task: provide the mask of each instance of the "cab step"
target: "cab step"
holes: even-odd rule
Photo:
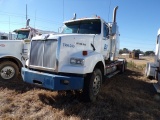
[[[110,78],[119,73],[121,71],[118,70],[110,74],[106,75],[106,78]]]

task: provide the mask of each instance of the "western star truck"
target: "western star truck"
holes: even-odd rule
[[[158,31],[156,42],[156,48],[155,53],[154,62],[149,62],[146,64],[145,75],[146,77],[150,79],[153,79],[158,80],[156,81],[158,82],[153,84],[157,92],[160,93],[160,28]]]
[[[58,91],[61,90],[79,90],[83,91],[84,99],[88,101],[95,101],[100,90],[102,84],[106,77],[111,77],[116,74],[120,72],[124,72],[126,63],[125,59],[118,59],[119,47],[119,35],[118,27],[116,21],[116,11],[118,7],[115,7],[113,14],[113,22],[109,23],[105,22],[104,20],[97,16],[89,18],[85,18],[77,19],[75,17],[71,20],[65,22],[61,34],[45,34],[38,36],[34,37],[31,42],[30,54],[29,59],[27,62],[26,67],[23,67],[21,73],[24,81],[33,84],[39,85],[45,88]]]

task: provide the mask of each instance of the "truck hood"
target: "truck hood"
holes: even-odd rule
[[[46,39],[57,39],[65,37],[67,38],[71,37],[69,38],[76,38],[87,39],[85,40],[89,39],[87,38],[92,39],[96,36],[98,35],[96,34],[50,34],[48,38]],[[32,40],[39,40],[44,39],[42,38],[46,36],[49,34],[44,34],[41,36],[37,36],[32,38]]]

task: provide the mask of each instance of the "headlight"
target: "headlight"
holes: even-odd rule
[[[70,61],[71,64],[80,65],[84,65],[84,59],[75,58],[71,58]]]

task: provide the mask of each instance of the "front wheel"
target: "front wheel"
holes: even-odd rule
[[[100,90],[102,83],[102,74],[100,70],[99,69],[95,69],[93,72],[93,73],[87,75],[84,80],[83,96],[85,98],[82,98],[86,101],[91,102],[95,102],[100,91]]]
[[[18,66],[14,63],[10,61],[7,61],[0,63],[0,80],[14,80],[18,77],[19,69],[18,71]]]

